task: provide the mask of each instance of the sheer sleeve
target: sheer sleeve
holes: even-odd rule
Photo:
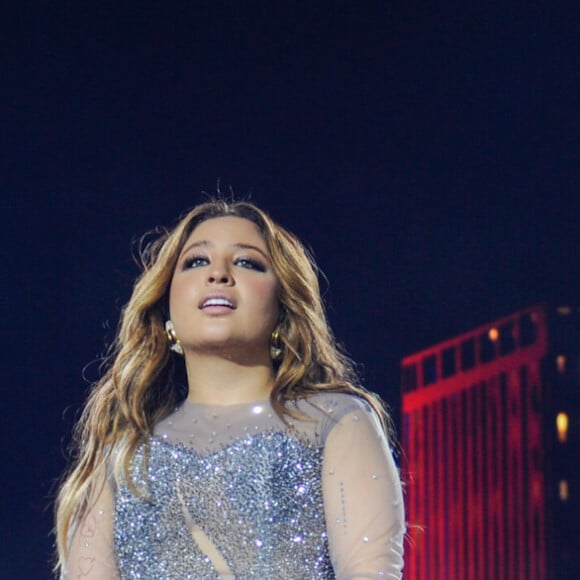
[[[95,485],[95,492],[90,500],[88,511],[81,520],[77,522],[71,535],[69,552],[61,576],[61,580],[118,580],[120,576],[117,566],[113,541],[114,495],[110,478],[103,476]]]
[[[402,579],[403,557],[403,540],[405,532],[403,500],[400,479],[385,435],[375,414],[365,402],[356,400],[355,405],[336,422],[328,434],[325,445],[323,472],[323,490],[331,556],[336,575],[339,580],[350,580],[366,578]]]

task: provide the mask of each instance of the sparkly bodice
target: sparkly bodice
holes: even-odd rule
[[[143,448],[137,453],[133,471],[137,484],[149,488],[148,502],[138,498],[124,485],[118,491],[116,505],[115,540],[121,571],[127,578],[217,578],[221,577],[250,578],[301,578],[308,569],[308,578],[335,578],[329,556],[321,484],[322,448],[282,426],[266,404],[252,405],[250,409],[235,408],[236,413],[249,411],[253,423],[216,448],[217,429],[232,430],[232,411],[216,413],[187,404],[176,415],[159,426],[151,443],[146,477],[140,472],[144,459]],[[256,411],[265,412],[266,405],[268,428],[256,421]],[[188,443],[179,440],[184,437],[191,438]],[[189,422],[187,431],[181,429]],[[220,556],[211,558],[216,551]]]
[[[123,480],[116,484],[111,477],[78,527],[72,542],[68,578],[84,577],[102,580],[121,579],[162,580],[249,578],[287,580],[343,578],[401,578],[404,526],[401,485],[387,441],[372,410],[364,401],[351,395],[327,393],[299,401],[293,409],[300,416],[285,423],[273,411],[268,401],[224,407],[185,403],[158,425],[148,443],[137,450],[130,468],[141,495],[134,494]]]

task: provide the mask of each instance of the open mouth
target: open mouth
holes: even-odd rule
[[[215,307],[226,307],[231,309],[235,309],[235,305],[229,300],[225,298],[217,297],[207,298],[201,305],[200,308]]]

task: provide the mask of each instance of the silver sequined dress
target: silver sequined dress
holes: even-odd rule
[[[268,401],[232,406],[211,406],[186,402],[156,428],[147,448],[139,449],[131,466],[136,484],[146,492],[145,498],[134,495],[125,483],[107,486],[87,516],[95,521],[89,529],[92,536],[82,541],[83,525],[73,542],[69,564],[70,578],[115,578],[163,580],[246,578],[274,579],[401,578],[404,523],[400,481],[384,436],[370,407],[357,397],[341,394],[322,394],[299,402],[296,409],[304,417],[285,425],[273,411]],[[74,574],[75,567],[89,574]]]

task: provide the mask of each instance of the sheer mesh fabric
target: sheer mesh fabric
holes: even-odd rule
[[[294,578],[402,578],[404,524],[403,502],[399,477],[388,443],[372,410],[364,401],[351,395],[327,393],[299,401],[294,409],[304,417],[283,423],[266,401],[230,406],[208,406],[186,402],[157,426],[150,444],[153,464],[143,482],[151,486],[152,496],[159,503],[132,498],[123,485],[116,489],[110,477],[96,491],[89,511],[75,529],[64,578],[112,579],[121,578]]]

